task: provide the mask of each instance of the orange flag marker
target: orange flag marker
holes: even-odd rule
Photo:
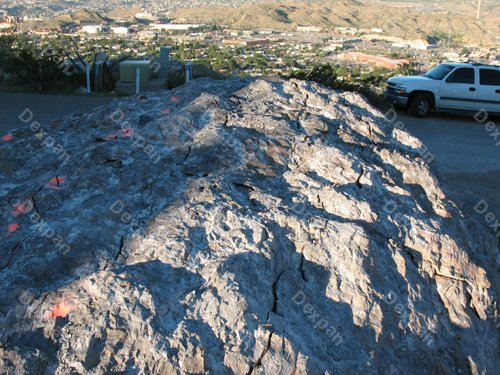
[[[61,190],[63,189],[60,185],[65,182],[65,177],[61,176],[56,176],[52,178],[51,178],[47,185],[49,188],[57,190]]]
[[[30,203],[26,201],[27,202],[23,202],[14,204],[13,209],[13,216],[18,216],[22,214],[28,213],[31,210]]]
[[[50,319],[54,319],[58,317],[62,317],[63,318],[67,316],[74,308],[74,306],[63,301],[53,306],[49,312],[48,311],[47,318]]]
[[[8,234],[12,233],[16,231],[20,228],[20,225],[16,223],[12,223],[8,225]]]

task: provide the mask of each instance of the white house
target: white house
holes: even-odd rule
[[[123,35],[127,35],[129,33],[129,29],[126,27],[112,27],[111,29],[114,34]]]
[[[102,25],[85,25],[83,26],[82,27],[82,31],[86,33],[93,34],[94,34],[98,33],[102,31]]]
[[[167,30],[182,31],[186,31],[192,28],[197,28],[201,26],[203,26],[199,24],[152,24],[152,28],[158,30],[164,30],[169,31]]]
[[[322,28],[317,26],[297,26],[297,31],[300,32],[316,32],[318,33],[322,31]]]

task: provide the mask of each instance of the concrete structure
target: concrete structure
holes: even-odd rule
[[[120,80],[116,85],[115,92],[122,94],[132,94],[147,91],[158,91],[167,88],[168,84],[168,72],[170,64],[170,47],[160,47],[160,58],[151,60],[129,60],[125,61],[120,64]]]
[[[141,83],[146,83],[150,81],[152,75],[150,66],[151,62],[146,60],[140,61],[128,60],[130,61],[125,61],[120,64],[120,82],[127,83],[135,82],[136,69],[139,69],[140,73]]]

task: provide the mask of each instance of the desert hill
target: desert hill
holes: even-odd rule
[[[85,9],[78,9],[69,13],[65,14],[56,16],[43,21],[27,21],[27,22],[18,24],[18,28],[22,31],[26,31],[34,29],[46,29],[57,28],[76,21],[87,23],[101,24],[105,23],[110,20],[105,16],[93,11]]]
[[[429,11],[427,6],[404,3],[376,2],[363,2],[352,0],[302,1],[290,0],[272,2],[266,2],[259,4],[250,4],[235,8],[227,6],[211,6],[191,8],[181,8],[172,13],[173,20],[180,22],[215,23],[238,29],[262,29],[295,30],[297,26],[320,26],[325,28],[344,27],[371,28],[375,27],[383,29],[385,34],[406,38],[424,38],[428,35],[438,32],[462,36],[465,42],[493,45],[499,45],[500,27],[496,18],[500,15],[498,7],[493,8],[489,5],[485,8],[484,17],[479,21],[475,19],[475,10],[472,4],[462,4],[456,9],[449,5],[438,7],[431,7]]]

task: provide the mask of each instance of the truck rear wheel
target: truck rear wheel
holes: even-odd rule
[[[418,94],[412,98],[409,108],[411,114],[416,117],[421,118],[426,117],[429,112],[431,108],[432,104],[432,98],[428,95],[422,94]]]

